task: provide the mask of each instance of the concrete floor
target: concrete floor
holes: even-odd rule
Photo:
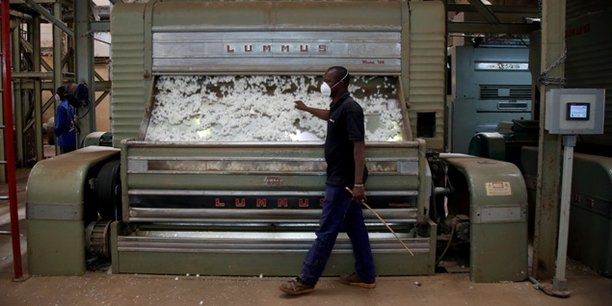
[[[312,294],[295,298],[286,296],[277,288],[285,278],[264,278],[223,277],[144,275],[115,275],[105,272],[89,272],[82,276],[60,277],[45,277],[33,276],[21,281],[13,281],[12,252],[9,236],[0,235],[0,305],[218,305],[446,305],[503,305],[540,306],[544,305],[612,306],[612,279],[602,277],[577,262],[570,260],[567,269],[568,284],[572,293],[571,297],[563,299],[548,296],[537,290],[528,282],[480,284],[470,282],[468,273],[447,273],[430,276],[398,277],[379,277],[377,288],[372,290],[350,287],[338,283],[335,278],[323,278]],[[24,232],[25,204],[25,186],[28,170],[18,170],[21,228]],[[0,230],[9,230],[8,204],[0,202]],[[22,261],[27,275],[27,264],[26,253],[27,233],[22,232]],[[0,192],[4,194],[5,188],[0,188]]]

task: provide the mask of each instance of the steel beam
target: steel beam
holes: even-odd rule
[[[44,157],[44,152],[42,124],[43,123],[42,116],[41,79],[34,79],[34,88],[33,92],[34,98],[34,121],[35,125],[34,127],[36,146],[35,150],[36,154],[36,161],[41,161]],[[33,72],[39,72],[41,68],[41,53],[40,20],[40,16],[34,16],[32,22],[32,44]]]
[[[15,78],[15,75],[18,75],[21,70],[21,56],[19,43],[21,35],[20,34],[20,27],[17,26],[12,29],[12,44],[13,84],[14,117],[15,131],[14,135],[15,141],[15,159],[16,165],[21,166],[25,160],[24,139],[23,127],[24,125],[23,120],[24,116],[23,112],[24,104],[21,85],[21,80]]]
[[[110,21],[94,21],[90,23],[90,27],[92,32],[110,32]]]
[[[468,0],[470,3],[476,10],[481,16],[483,16],[486,21],[491,24],[498,24],[501,22],[500,21],[491,10],[491,9],[482,3],[481,0]]]
[[[105,91],[100,95],[101,96],[97,98],[95,104],[97,106],[101,103],[102,103],[105,98],[109,95],[110,91]]]
[[[46,9],[35,1],[33,0],[24,0],[27,4],[29,6],[36,11],[42,15],[50,22],[61,29],[70,36],[74,36],[74,32],[60,19],[62,18],[56,18],[57,14],[52,14]],[[54,5],[61,5],[58,0]],[[82,1],[76,1],[77,3]]]
[[[56,24],[53,28],[53,75],[54,75],[53,79],[54,85],[53,92],[55,93],[56,89],[63,84],[62,65],[62,34],[59,27]],[[56,17],[61,20],[62,14],[61,2],[55,2],[53,8],[53,12]],[[54,112],[56,110],[57,104],[54,98],[52,100]],[[56,156],[59,152],[57,142],[55,142],[55,146]]]
[[[110,91],[111,87],[111,81],[96,81],[95,84],[96,92]],[[55,89],[54,84],[51,82],[41,82],[41,90],[44,91],[51,91],[54,93]],[[29,82],[24,82],[22,85],[22,89],[25,90],[33,90],[33,82],[31,81]],[[53,79],[51,78],[45,78],[48,79]]]
[[[511,6],[493,5],[491,6],[486,6],[493,11],[499,14],[515,14],[520,15],[533,14],[535,17],[539,14],[537,6]],[[467,4],[447,4],[447,12],[477,12],[474,6]]]
[[[52,79],[54,76],[54,72],[33,71],[15,71],[13,74],[13,78],[16,79]]]
[[[22,37],[21,38],[21,47],[22,47],[29,53],[34,53],[33,46],[27,41]],[[48,71],[52,71],[53,69],[47,62],[42,59],[40,59],[40,64]],[[39,56],[40,58],[40,54],[39,52]]]
[[[560,187],[561,167],[561,137],[557,135],[550,135],[544,127],[546,110],[546,92],[550,87],[542,84],[540,88],[540,127],[538,149],[538,168],[536,188],[536,199],[532,273],[537,279],[544,280],[552,278],[555,268],[555,261],[559,220]],[[564,78],[564,63],[554,67],[553,64],[563,55],[565,48],[565,0],[544,0],[542,10],[542,42],[540,71],[550,71],[547,77],[552,78]]]
[[[41,4],[39,3],[44,3],[49,4],[54,3],[59,0],[35,0],[36,3]],[[9,0],[10,4],[25,4],[26,2],[26,0]]]
[[[76,82],[88,84],[89,92],[89,103],[86,109],[78,109],[79,116],[85,116],[79,122],[80,133],[78,137],[79,143],[91,132],[95,131],[96,127],[96,119],[95,102],[94,61],[93,34],[90,30],[91,1],[75,1],[74,5],[75,19],[75,35],[76,71]]]
[[[47,111],[51,106],[55,105],[55,100],[53,96],[52,96],[43,104],[42,111],[43,113]]]
[[[489,34],[496,33],[519,34],[527,34],[532,32],[540,28],[538,24],[516,23],[503,23],[493,24],[473,22],[447,22],[447,33],[482,33]]]
[[[101,81],[105,81],[103,77],[97,73],[97,70],[96,72],[94,68],[94,75],[97,80],[96,82]]]

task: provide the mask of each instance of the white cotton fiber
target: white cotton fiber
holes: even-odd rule
[[[319,93],[320,78],[312,76],[162,76],[157,79],[155,86],[155,102],[145,140],[150,141],[190,142],[263,141],[323,141],[326,131],[326,122],[294,108],[294,100],[301,100],[311,107],[328,108],[330,100]],[[367,85],[374,77],[355,77],[349,89],[359,104],[363,107],[366,121],[366,141],[394,141],[401,140],[402,115],[396,96],[395,79],[385,80],[382,87],[379,79],[377,84]],[[366,91],[362,86],[369,86]]]

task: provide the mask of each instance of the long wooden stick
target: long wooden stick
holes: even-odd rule
[[[380,220],[383,224],[395,237],[411,255],[414,256],[413,252],[408,248],[406,244],[402,241],[396,233],[384,220],[379,214],[375,211],[363,200],[362,199],[361,203]],[[347,187],[344,188],[352,195],[353,194],[351,189]]]

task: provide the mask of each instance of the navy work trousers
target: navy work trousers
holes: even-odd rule
[[[352,196],[344,187],[340,186],[326,185],[326,193],[318,229],[316,232],[316,238],[306,256],[303,265],[302,271],[299,276],[304,283],[314,286],[321,275],[330,256],[336,240],[339,231],[344,230],[351,240],[355,259],[355,271],[362,281],[370,283],[375,281],[375,269],[369,239],[362,212],[361,205],[352,200]]]

